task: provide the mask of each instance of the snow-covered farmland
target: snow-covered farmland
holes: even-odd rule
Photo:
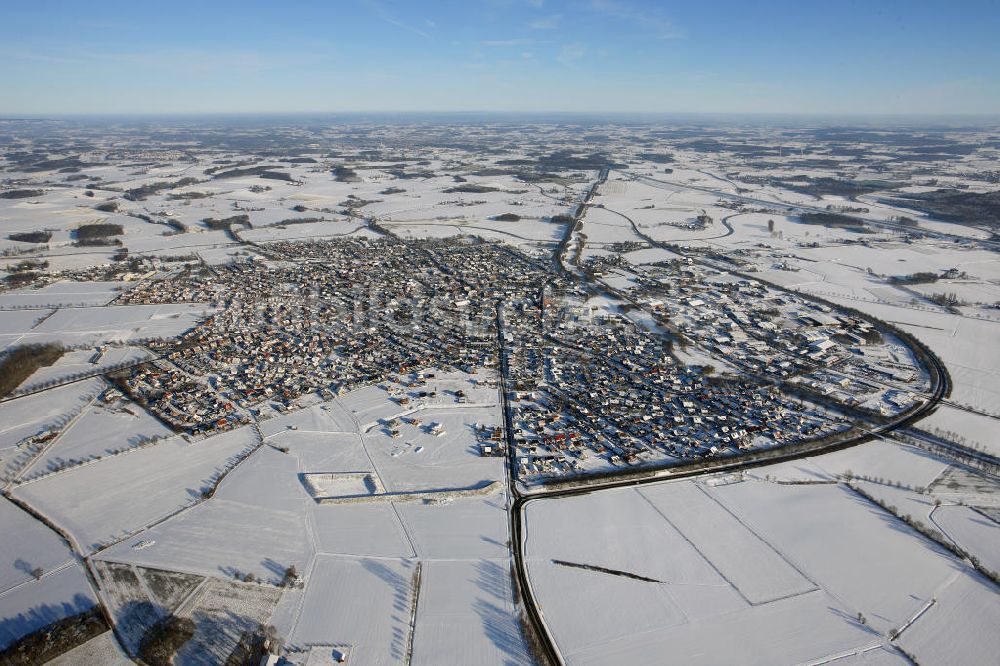
[[[978,576],[964,576],[956,576],[952,583],[938,590],[932,604],[900,636],[899,643],[920,664],[953,664],[957,663],[980,664],[994,663],[1000,651],[1000,632],[995,631],[1000,622],[1000,605],[997,601],[996,586]]]
[[[91,609],[96,603],[85,573],[79,564],[72,562],[48,573],[38,580],[33,580],[8,590],[0,594],[0,650],[25,635],[56,621]]]
[[[104,666],[129,666],[134,663],[125,654],[111,631],[107,631],[68,651],[47,663],[51,666],[78,666],[82,664],[90,664]]]
[[[504,563],[485,561],[433,561],[422,564],[417,617],[414,632],[411,663],[429,666],[437,664],[506,664],[510,666],[533,663],[524,646],[511,597],[510,575]]]
[[[38,289],[17,289],[0,294],[0,308],[54,308],[64,306],[78,307],[106,305],[116,298],[122,290],[126,290],[133,284],[129,282],[77,282],[62,280]]]
[[[0,405],[0,459],[9,460],[18,453],[12,448],[26,437],[37,434],[43,430],[64,425],[68,422],[70,417],[80,413],[97,395],[107,385],[99,379],[95,378],[47,390],[44,394],[31,395],[3,401]]]
[[[1000,540],[1000,525],[983,514],[967,506],[939,506],[930,516],[930,519],[946,536],[977,557],[987,569],[1000,572],[1000,549],[997,544]]]
[[[111,408],[96,404],[89,407],[62,430],[59,435],[24,473],[25,478],[54,471],[63,467],[111,455],[120,450],[129,449],[154,440],[168,437],[174,434],[164,425],[138,406]]]
[[[528,502],[525,509],[526,531],[525,546],[531,583],[547,623],[568,664],[603,663],[610,659],[653,664],[664,649],[683,663],[808,663],[887,644],[887,637],[956,580],[978,576],[947,551],[919,535],[891,515],[842,485],[822,480],[822,472],[809,471],[804,485],[769,481],[773,474],[765,468],[744,480],[721,477],[719,482],[685,481],[650,484],[638,489],[619,489],[566,498]],[[722,621],[728,640],[716,639]],[[773,476],[795,472],[785,464]],[[570,517],[588,515],[585,522]]]
[[[29,391],[38,389],[46,382],[64,381],[78,375],[104,372],[118,364],[139,362],[151,357],[147,351],[139,347],[124,346],[108,348],[98,351],[87,349],[76,351],[68,351],[53,364],[39,369],[26,379],[18,389],[22,391]]]
[[[712,496],[701,484],[678,483],[661,485],[641,490],[640,494],[649,501],[665,519],[672,524],[752,606],[817,590],[817,585],[743,523]],[[717,540],[718,534],[727,534],[724,544]]]
[[[176,336],[190,328],[210,313],[206,306],[198,304],[172,304],[168,305],[127,305],[91,308],[70,308],[60,309],[17,340],[20,344],[51,342],[58,342],[66,346],[94,346],[108,343],[127,342],[160,337],[167,338]]]
[[[278,628],[290,630],[289,641],[292,645],[303,646],[322,644],[350,646],[352,658],[360,663],[376,665],[404,663],[411,637],[410,620],[414,591],[413,584],[417,564],[409,560],[393,561],[367,558],[353,559],[319,556],[307,576],[310,582],[298,610],[294,628]]]
[[[252,428],[244,428],[190,444],[178,438],[167,439],[156,445],[79,467],[19,486],[14,493],[69,532],[83,549],[92,550],[102,543],[121,538],[197,501],[216,475],[224,471],[226,465],[258,443]]]
[[[0,594],[16,586],[33,580],[32,571],[39,567],[43,572],[53,570],[65,563],[71,561],[72,555],[67,546],[56,532],[40,523],[27,513],[5,498],[0,498],[0,535],[5,535],[0,541]]]
[[[281,595],[281,590],[272,586],[240,583],[215,579],[210,579],[196,591],[179,616],[191,619],[195,624],[195,634],[180,648],[174,660],[179,664],[208,666],[225,662],[245,633],[254,631],[269,618]]]

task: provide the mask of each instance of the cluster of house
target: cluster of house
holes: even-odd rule
[[[176,431],[195,433],[211,431],[223,431],[250,422],[249,415],[236,409],[232,401],[204,378],[193,376],[163,360],[156,360],[110,376],[118,387],[158,418]]]
[[[118,379],[120,387],[177,430],[196,432],[227,428],[248,418],[247,413],[265,401],[280,411],[290,408],[301,395],[314,392],[327,399],[354,388],[425,367],[470,371],[497,364],[496,303],[504,298],[506,285],[525,281],[508,252],[480,243],[406,243],[389,240],[352,239],[326,242],[268,244],[267,257],[214,268],[211,275],[193,272],[182,278],[146,282],[128,294],[129,302],[161,303],[198,297],[217,304],[217,313],[177,340],[150,345],[162,357],[156,362],[133,368]]]
[[[822,436],[847,427],[824,413],[803,409],[773,386],[737,380],[714,380],[702,370],[678,364],[670,354],[663,337],[621,314],[576,301],[575,307],[557,307],[549,301],[537,313],[524,308],[505,317],[512,350],[508,356],[508,381],[513,390],[512,414],[518,471],[521,479],[542,478],[625,466],[658,464],[730,454],[754,447],[767,447]],[[538,327],[537,315],[541,314],[543,335],[530,344],[518,345],[517,340],[529,340],[528,331]],[[577,298],[575,292],[554,292],[546,301]]]
[[[412,241],[356,238],[261,245],[260,257],[171,280],[148,280],[127,295],[134,302],[160,302],[195,296],[217,304],[217,313],[176,341],[153,347],[162,358],[124,373],[118,386],[180,431],[218,430],[244,422],[263,401],[282,411],[307,392],[328,399],[347,390],[431,368],[464,370],[498,368],[506,393],[512,433],[496,425],[478,431],[479,454],[503,456],[512,440],[519,473],[528,478],[725,455],[825,436],[849,427],[845,419],[781,390],[795,380],[815,393],[864,402],[866,386],[891,408],[905,409],[908,392],[880,381],[903,383],[920,379],[915,364],[863,320],[767,287],[759,282],[729,276],[677,259],[620,275],[612,292],[622,309],[547,264],[502,245],[470,241]],[[677,362],[670,346],[701,349],[702,358],[723,359],[719,377],[710,368]],[[401,404],[419,398],[419,386],[394,397]]]
[[[717,274],[713,269],[676,262],[658,266],[650,276],[639,279],[638,300],[666,327],[725,362],[734,370],[773,381],[793,381],[807,386],[811,392],[829,396],[847,405],[861,405],[886,415],[906,410],[929,385],[929,377],[903,343],[889,335],[884,336],[867,320],[765,285],[758,281]]]

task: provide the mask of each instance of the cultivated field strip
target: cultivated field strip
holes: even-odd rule
[[[678,530],[719,573],[736,588],[751,605],[758,605],[816,590],[817,586],[731,513],[693,482],[682,482],[644,488],[638,492],[649,501],[674,528]]]

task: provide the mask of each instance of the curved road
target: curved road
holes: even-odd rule
[[[644,184],[663,189],[687,189],[711,194],[718,197],[749,204],[784,210],[791,213],[807,212],[818,213],[830,213],[824,208],[802,204],[793,204],[757,198],[718,190],[706,187],[658,180],[651,177],[636,173],[623,171],[624,174]],[[1000,250],[1000,242],[991,240],[973,239],[963,236],[936,231],[925,228],[915,228],[880,220],[873,220],[866,218],[857,218],[863,220],[866,224],[906,233],[918,232],[927,236],[958,242],[970,242],[979,244],[994,250]]]
[[[851,447],[885,436],[898,429],[906,427],[930,414],[951,391],[951,378],[942,362],[933,353],[915,354],[918,358],[926,358],[932,385],[931,394],[922,404],[891,422],[862,432],[844,440],[818,444],[808,442],[726,458],[715,459],[674,466],[652,467],[630,473],[612,473],[604,480],[591,476],[550,484],[537,492],[522,493],[517,482],[516,451],[513,439],[513,421],[506,382],[507,366],[503,337],[503,317],[498,307],[497,322],[500,363],[499,372],[508,466],[507,474],[509,491],[513,501],[510,513],[510,537],[514,563],[513,582],[542,658],[552,664],[564,664],[558,649],[543,619],[532,590],[524,558],[524,508],[529,502],[581,495],[614,488],[631,487],[725,471],[737,471],[826,453]],[[621,212],[605,208],[627,219],[636,234],[654,246],[661,248],[665,245],[640,232],[633,220]],[[736,214],[723,218],[729,236],[734,231],[728,220]],[[796,294],[802,298],[822,302],[806,294]],[[913,344],[913,340],[903,339],[904,343]],[[776,204],[769,202],[749,200],[758,203]],[[783,290],[779,285],[771,285]]]

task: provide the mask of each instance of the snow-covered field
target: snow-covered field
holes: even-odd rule
[[[95,403],[69,423],[56,438],[24,473],[25,477],[52,472],[66,465],[71,465],[114,454],[120,449],[128,449],[150,441],[169,437],[173,434],[171,430],[138,406],[110,408]]]
[[[375,386],[359,389],[334,400],[262,422],[264,445],[226,476],[212,498],[158,523],[153,515],[189,504],[193,498],[165,493],[167,487],[197,487],[193,468],[190,479],[178,485],[177,459],[191,451],[219,450],[220,438],[233,438],[247,429],[184,445],[167,442],[119,458],[123,461],[163,448],[161,456],[140,465],[173,469],[171,476],[142,474],[145,483],[164,488],[147,509],[132,509],[114,522],[135,529],[152,522],[152,526],[98,553],[97,559],[218,578],[250,574],[270,585],[278,584],[289,565],[304,573],[305,590],[287,590],[273,620],[294,646],[343,645],[359,663],[396,663],[411,648],[414,663],[434,664],[438,648],[455,655],[468,654],[486,664],[500,658],[529,664],[514,613],[510,584],[506,493],[438,500],[365,504],[317,504],[304,484],[303,473],[377,472],[389,491],[453,488],[503,478],[503,459],[479,457],[472,425],[477,422],[500,423],[496,389],[472,383],[470,377],[445,373],[427,382],[439,393],[414,414],[444,424],[446,435],[436,436],[404,424],[405,437],[389,438],[378,420],[400,413],[401,407]],[[416,639],[409,635],[413,574],[418,563],[426,573],[427,603],[418,603]],[[90,516],[62,504],[51,508],[54,520],[90,535]],[[46,491],[43,496],[64,495],[85,484],[80,482]],[[456,403],[451,391],[464,387],[469,403]],[[406,439],[413,444],[403,453],[392,454]],[[22,486],[20,493],[45,484],[45,480]],[[131,483],[116,498],[138,490]],[[459,621],[464,631],[447,630]]]
[[[105,666],[128,666],[133,663],[125,654],[117,642],[112,632],[108,631],[97,636],[48,662],[52,666],[76,666],[82,664],[91,664]]]
[[[533,663],[524,646],[511,597],[510,574],[504,563],[485,561],[442,561],[427,562],[422,565],[417,620],[414,630],[412,663],[429,666],[437,664],[494,664],[525,665]]]
[[[128,289],[132,283],[126,282],[83,282],[59,281],[38,289],[17,289],[0,294],[0,308],[53,308],[63,306],[97,306],[106,305],[117,297],[121,291]]]
[[[34,579],[31,572],[37,567],[45,571],[51,571],[63,564],[71,561],[72,555],[67,546],[55,532],[40,523],[12,502],[4,498],[0,498],[0,534],[6,536],[0,540],[0,594]]]
[[[414,591],[413,581],[416,564],[411,560],[351,559],[319,556],[307,576],[310,582],[298,610],[295,624],[289,635],[289,643],[299,646],[316,644],[349,645],[352,659],[362,663],[375,665],[404,663],[411,634],[409,623]]]
[[[962,575],[957,577],[953,583],[938,591],[934,602],[900,637],[900,645],[921,664],[952,664],[957,663],[980,664],[993,663],[1000,652],[1000,633],[995,630],[1000,622],[1000,605],[997,601],[997,587],[982,578]]]
[[[138,362],[151,357],[147,351],[138,346],[106,347],[97,359],[95,349],[88,349],[76,351],[68,351],[54,364],[39,369],[24,381],[19,388],[20,391],[30,391],[40,388],[44,383],[65,381],[82,374],[94,374],[106,371],[116,365]]]
[[[698,551],[752,606],[817,590],[817,585],[743,523],[700,484],[684,484],[678,483],[654,487],[640,492]],[[716,537],[720,534],[727,534],[726,542],[720,543]]]
[[[863,159],[833,152],[841,139],[734,126],[699,143],[694,124],[662,133],[641,124],[587,128],[604,139],[590,143],[574,124],[499,131],[489,150],[475,150],[490,127],[419,125],[407,129],[309,128],[307,141],[284,157],[222,141],[210,147],[130,153],[127,133],[88,153],[81,168],[27,171],[3,157],[10,188],[34,182],[43,193],[0,202],[0,274],[11,274],[23,259],[48,261],[47,272],[70,271],[43,287],[10,289],[0,294],[0,348],[55,341],[73,349],[26,380],[22,390],[145,357],[144,340],[174,338],[214,312],[209,304],[119,305],[113,301],[150,271],[169,276],[180,262],[209,277],[217,265],[267,256],[269,242],[380,235],[380,227],[408,240],[472,236],[515,246],[548,263],[567,226],[552,216],[573,214],[604,163],[621,164],[599,188],[565,256],[626,262],[604,271],[604,283],[623,290],[638,284],[640,266],[681,257],[642,238],[734,256],[759,278],[870,313],[916,336],[944,360],[954,383],[950,401],[916,426],[1000,453],[996,425],[1000,410],[1000,263],[986,227],[951,223],[909,209],[893,195],[947,187],[975,193],[997,189],[974,175],[995,171],[995,149],[927,163],[872,140]],[[0,647],[54,620],[104,602],[132,651],[149,622],[171,610],[196,620],[199,632],[180,654],[180,663],[223,663],[243,630],[273,622],[296,654],[348,653],[350,664],[530,663],[511,590],[507,492],[460,498],[437,492],[505,481],[504,459],[478,457],[476,426],[503,423],[492,371],[471,376],[446,372],[417,386],[392,377],[332,399],[284,414],[265,406],[256,425],[189,443],[128,400],[108,407],[95,398],[108,384],[92,378],[0,403],[0,475],[15,496],[64,531],[100,577],[100,598],[57,532],[0,498]],[[879,441],[831,454],[753,469],[744,475],[665,483],[528,503],[524,535],[530,582],[563,657],[571,664],[648,663],[906,664],[898,645],[920,663],[993,663],[1000,651],[997,589],[960,560],[842,483],[849,472],[857,488],[953,540],[991,569],[1000,569],[996,493],[989,481],[915,448]],[[902,228],[849,229],[804,223],[778,203],[842,210],[881,224],[905,214],[921,230],[953,237],[907,237]],[[321,504],[308,492],[306,475],[347,475],[376,480],[378,503]],[[61,657],[63,663],[122,663],[114,636],[106,634]],[[77,228],[92,221],[121,224],[120,246],[78,247]],[[847,185],[876,179],[895,190],[851,196],[802,190],[809,178]],[[709,351],[688,351],[681,362],[730,369]],[[198,182],[125,197],[126,191],[184,177]],[[890,278],[948,271],[948,277],[908,286]],[[40,244],[12,240],[9,233],[46,230],[52,239]],[[249,166],[281,172],[276,179],[227,171]],[[48,429],[56,434],[42,449],[22,442]],[[301,586],[277,587],[290,566],[302,575]],[[213,221],[245,214],[231,230],[211,228]],[[931,301],[945,294],[961,301],[953,309]],[[408,491],[427,493],[405,502],[390,495]],[[229,469],[211,497],[204,493]]]
[[[126,536],[196,501],[213,476],[222,472],[226,464],[257,443],[251,428],[244,428],[190,444],[176,437],[127,454],[107,458],[19,486],[13,494],[29,503],[70,533],[85,552],[93,550],[100,544]]]
[[[630,663],[655,663],[662,650],[685,663],[787,663],[816,662],[885,644],[890,630],[898,630],[933,598],[943,606],[942,591],[979,577],[973,570],[875,505],[841,485],[822,481],[823,471],[791,463],[758,470],[743,480],[720,477],[717,482],[691,481],[665,482],[553,500],[532,501],[525,507],[527,555],[531,583],[547,623],[568,663],[601,663],[618,658]],[[923,471],[916,455],[902,475],[911,479],[933,479],[935,465]],[[829,466],[855,465],[855,474],[868,469],[864,454]],[[955,649],[963,663],[974,663],[978,648]],[[950,603],[947,612],[963,617],[976,609]],[[879,470],[893,462],[876,454],[869,469]],[[806,484],[771,481],[790,476],[802,478]],[[920,632],[918,623],[906,631]]]
[[[64,567],[51,571],[38,580],[33,580],[8,590],[0,594],[0,650],[25,635],[63,618],[89,610],[97,603],[86,576],[80,565],[71,561]]]
[[[0,459],[9,460],[17,453],[12,448],[21,440],[42,430],[68,421],[67,415],[74,415],[90,404],[93,399],[107,385],[99,379],[95,378],[51,389],[42,394],[30,395],[6,401],[0,403]]]

